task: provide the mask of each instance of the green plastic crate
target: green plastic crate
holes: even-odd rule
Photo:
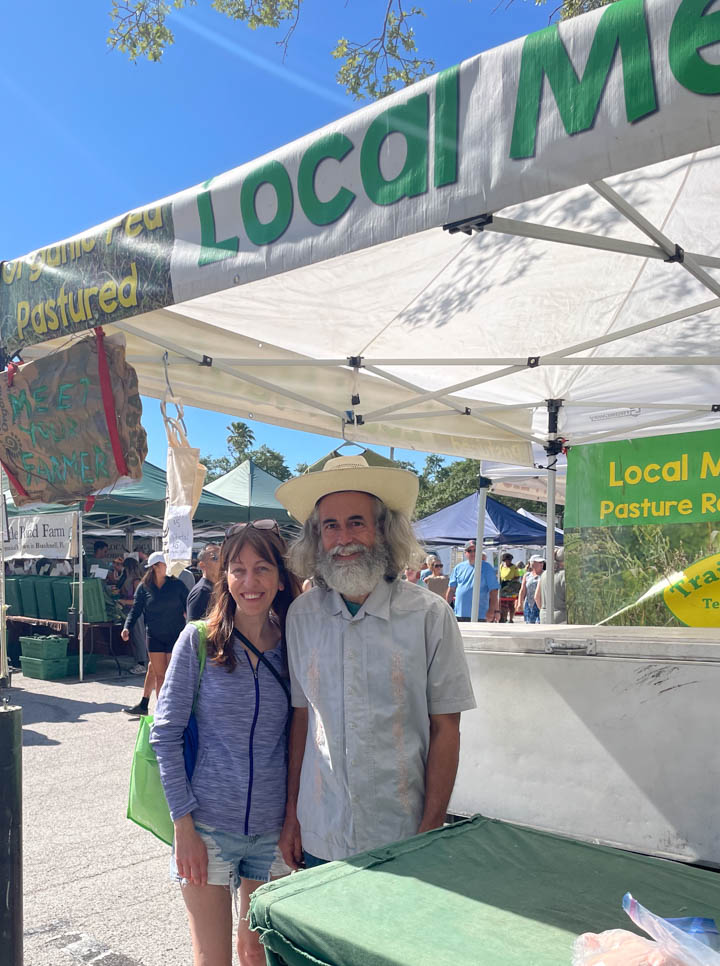
[[[17,578],[20,595],[20,601],[21,607],[20,616],[39,618],[35,586],[35,581],[33,577],[27,576]]]
[[[68,638],[55,636],[38,636],[26,637],[20,636],[20,642],[23,656],[45,660],[58,660],[67,657]]]
[[[67,621],[68,611],[72,604],[72,578],[66,577],[57,577],[52,579],[51,583],[54,605],[55,619],[61,621]]]
[[[79,654],[72,654],[67,657],[67,676],[79,676]],[[98,657],[94,654],[89,654],[85,653],[83,663],[83,675],[95,672]]]
[[[83,581],[84,622],[105,622],[107,618],[103,581],[96,578],[90,578]],[[73,606],[79,616],[79,583],[75,580],[72,584],[72,594]]]
[[[22,616],[22,608],[18,577],[6,578],[5,585],[5,599],[9,609],[10,616]]]
[[[37,658],[28,657],[21,655],[20,659],[23,675],[29,678],[48,680],[55,680],[68,676],[68,660],[65,658],[54,660],[45,660]]]
[[[34,584],[39,618],[47,620],[56,620],[52,589],[52,578],[48,576],[37,576],[33,578]]]

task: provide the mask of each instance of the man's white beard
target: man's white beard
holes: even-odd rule
[[[320,546],[316,567],[316,575],[320,577],[328,587],[335,590],[343,596],[350,598],[369,595],[386,573],[389,561],[387,547],[380,537],[376,537],[375,544],[370,548],[358,543],[326,551]],[[337,558],[342,551],[346,554],[355,553],[362,554],[357,559],[340,563]]]

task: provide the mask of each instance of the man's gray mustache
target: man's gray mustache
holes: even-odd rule
[[[345,546],[333,548],[326,553],[328,557],[333,558],[340,556],[349,555],[355,553],[368,553],[368,548],[362,544],[351,544]]]

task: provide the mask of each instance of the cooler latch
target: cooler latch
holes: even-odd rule
[[[586,639],[574,640],[545,638],[545,652],[549,654],[592,656],[596,654],[596,643],[595,639]]]

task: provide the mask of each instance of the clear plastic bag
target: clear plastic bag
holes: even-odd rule
[[[720,953],[716,952],[694,934],[684,931],[672,922],[655,915],[634,899],[629,892],[623,898],[623,909],[636,925],[653,938],[662,949],[675,957],[682,966],[720,966]]]
[[[720,953],[714,951],[709,944],[715,941],[717,930],[713,921],[702,919],[669,921],[657,916],[644,907],[628,893],[623,898],[623,909],[634,923],[651,937],[649,940],[623,929],[610,930],[597,934],[589,932],[578,937],[573,946],[572,966],[720,966]]]

